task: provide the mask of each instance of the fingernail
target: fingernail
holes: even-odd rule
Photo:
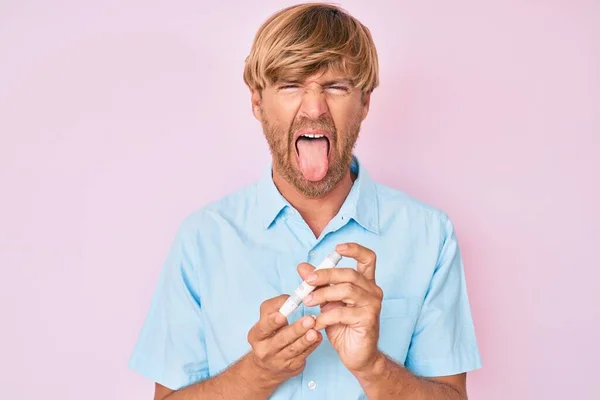
[[[315,315],[310,315],[315,321],[317,318],[317,316]]]
[[[306,337],[308,341],[312,341],[311,342],[315,340],[317,336],[315,331],[312,330],[308,332],[307,333]]]
[[[317,275],[315,274],[311,274],[307,277],[306,281],[309,283],[311,283],[317,280]]]
[[[313,325],[314,321],[313,319],[307,318],[302,322],[302,326],[306,328],[310,328]]]
[[[278,324],[280,324],[284,322],[285,318],[282,314],[277,314],[275,317],[275,322]]]
[[[347,244],[341,244],[337,246],[337,250],[343,251],[347,250],[348,246]]]

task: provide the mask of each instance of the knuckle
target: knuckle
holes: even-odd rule
[[[299,372],[304,369],[306,365],[306,360],[301,357],[296,357],[298,358],[291,359],[287,362],[287,366],[286,367],[289,371],[294,372]]]
[[[256,346],[252,349],[254,349],[254,353],[257,359],[262,360],[266,359],[268,355],[268,354],[266,350],[263,346]]]
[[[288,352],[290,355],[294,355],[298,353],[298,349],[297,349],[296,345],[292,344],[293,345],[288,346]]]
[[[294,359],[289,359],[285,361],[284,362],[283,368],[287,370],[294,370]]]
[[[298,360],[294,360],[292,364],[293,367],[295,371],[302,370],[305,368],[306,364],[306,360],[305,359],[302,359]]]
[[[376,286],[375,292],[377,297],[379,300],[383,299],[383,297],[384,293],[382,288],[378,286]]]
[[[377,255],[373,250],[369,249],[368,250],[368,254],[369,258],[370,258],[374,261],[376,260],[377,256]]]

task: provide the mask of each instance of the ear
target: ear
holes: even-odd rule
[[[364,121],[368,114],[370,105],[371,93],[364,93],[362,96],[362,120]]]
[[[262,122],[261,110],[262,100],[261,92],[257,89],[251,89],[251,101],[252,111],[254,115],[257,120]]]

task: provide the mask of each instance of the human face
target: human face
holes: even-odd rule
[[[273,159],[273,167],[282,177],[304,196],[312,198],[320,198],[329,193],[344,177],[349,171],[352,158],[352,152],[359,134],[361,124],[368,112],[370,96],[353,87],[350,80],[337,71],[326,70],[311,76],[302,82],[294,79],[286,79],[268,86],[259,93],[255,90],[252,94],[253,112],[262,125]]]

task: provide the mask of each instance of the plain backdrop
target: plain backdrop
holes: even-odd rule
[[[248,90],[242,80],[243,64],[257,28],[272,13],[292,3],[287,1],[46,1],[0,0],[0,397],[4,399],[151,399],[154,384],[126,368],[174,233],[183,218],[209,202],[257,179],[270,157],[258,122],[252,117]],[[375,179],[404,191],[447,212],[454,221],[463,248],[470,297],[484,368],[468,376],[471,399],[599,399],[598,370],[600,355],[599,272],[600,136],[600,1],[512,1],[353,1],[340,3],[371,29],[380,55],[381,81],[359,139],[357,153]]]

